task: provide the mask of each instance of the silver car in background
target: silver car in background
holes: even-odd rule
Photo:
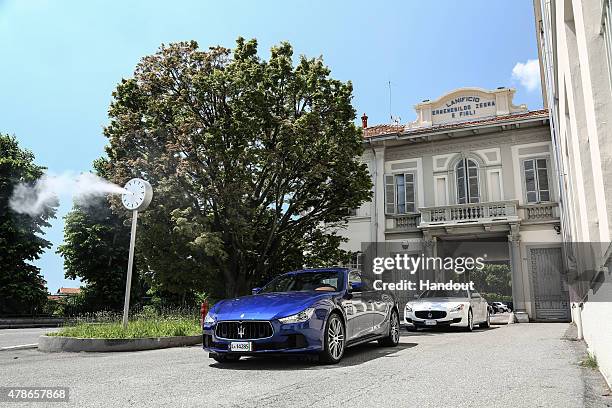
[[[476,324],[487,329],[490,325],[488,302],[476,291],[462,290],[455,291],[451,290],[427,290],[416,299],[407,303],[405,307],[404,319],[408,329],[413,331],[419,328],[436,327],[461,327],[471,332]]]

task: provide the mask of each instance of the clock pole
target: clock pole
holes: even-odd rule
[[[123,328],[126,329],[128,324],[129,307],[131,287],[132,275],[134,253],[136,232],[138,213],[137,209],[132,212],[132,219],[129,252],[127,273],[126,286],[123,314]]]
[[[130,298],[132,277],[133,263],[135,247],[137,220],[139,211],[144,211],[149,205],[152,199],[153,193],[151,185],[147,181],[137,178],[135,178],[128,181],[124,188],[125,191],[122,196],[122,200],[124,207],[132,212],[132,220],[130,242],[125,294],[122,325],[124,329],[127,329],[128,321]]]

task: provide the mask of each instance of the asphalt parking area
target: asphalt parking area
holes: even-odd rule
[[[383,406],[458,407],[497,406],[528,407],[585,407],[585,386],[579,361],[581,356],[572,342],[563,339],[568,324],[516,324],[466,332],[460,330],[403,332],[400,345],[395,348],[383,348],[374,343],[359,346],[347,351],[346,358],[339,365],[325,366],[297,359],[245,359],[231,365],[221,365],[210,359],[200,346],[138,352],[95,354],[46,354],[33,350],[0,351],[0,379],[4,386],[70,386],[70,403],[57,406],[120,407],[128,406],[291,407],[355,405],[371,407]]]

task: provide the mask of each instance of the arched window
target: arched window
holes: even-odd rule
[[[476,161],[468,158],[463,158],[457,163],[456,168],[457,204],[474,203],[480,202],[479,195],[478,165]]]

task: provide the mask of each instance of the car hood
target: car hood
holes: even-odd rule
[[[211,313],[218,320],[271,320],[277,318],[285,317],[299,312],[311,306],[316,302],[325,299],[332,297],[338,293],[324,293],[311,291],[313,292],[289,292],[267,293],[247,296],[229,299],[219,302],[212,308]]]
[[[407,303],[414,309],[420,310],[439,309],[445,309],[449,307],[453,307],[461,303],[466,303],[470,302],[468,298],[446,297],[442,297],[438,298],[434,298],[418,299]]]

